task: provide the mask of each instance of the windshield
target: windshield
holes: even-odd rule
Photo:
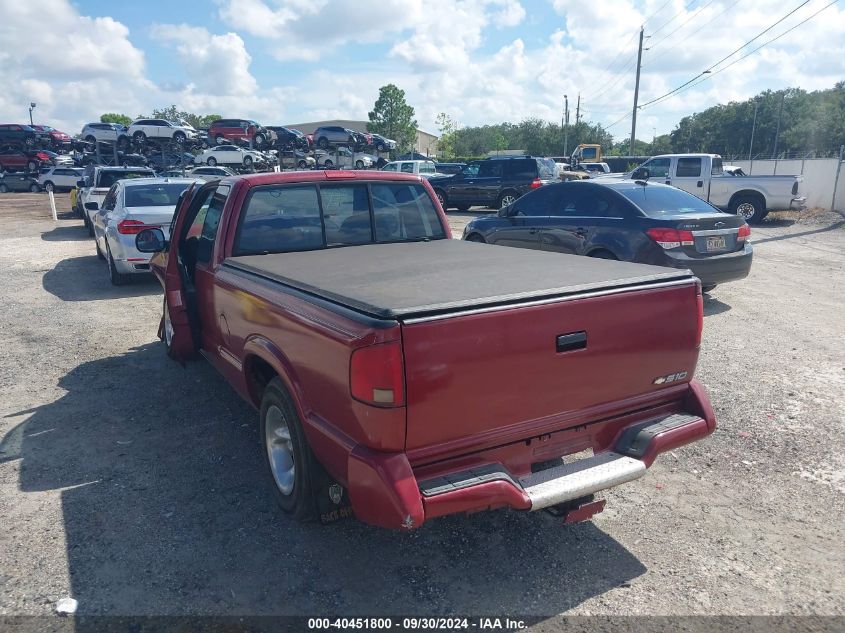
[[[671,187],[666,187],[645,185],[616,190],[635,205],[649,217],[661,217],[688,214],[697,214],[718,212],[718,210],[699,198],[682,190]]]
[[[124,179],[149,178],[154,177],[154,173],[150,170],[116,170],[114,171],[102,171],[99,175],[96,187],[101,188],[110,188],[113,184],[119,180]]]
[[[175,206],[180,194],[186,189],[188,185],[181,183],[165,183],[159,184],[141,185],[126,187],[125,198],[125,207],[131,207],[162,206]]]

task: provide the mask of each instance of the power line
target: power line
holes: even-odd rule
[[[666,0],[661,6],[646,18],[643,22],[643,26],[648,23],[648,21],[656,15],[672,1],[673,0]]]
[[[640,108],[643,108],[667,97],[679,91],[703,76],[710,73],[712,69],[731,57],[751,43],[756,40],[792,15],[812,0],[805,0],[802,3],[771,25],[735,50],[688,81],[669,92],[641,105]],[[833,5],[839,0],[834,0]]]
[[[667,39],[674,35],[677,31],[681,29],[687,24],[702,11],[712,4],[716,0],[709,0],[705,5],[701,6],[692,13],[686,20],[667,35],[662,38],[655,43],[652,43],[649,48],[650,51]]]
[[[725,8],[684,38],[685,40],[689,40],[698,33],[739,3],[741,0],[734,0],[733,2],[725,6]],[[649,57],[648,64],[644,64],[644,67],[653,65],[656,61],[660,59],[676,48],[681,43],[680,41],[653,58]],[[649,48],[655,48],[653,46]]]
[[[653,37],[669,24],[675,20],[679,16],[683,13],[691,9],[692,7],[699,0],[693,0],[688,7],[684,7],[677,13],[671,18],[657,29],[651,33],[652,38]]]
[[[731,62],[722,68],[714,72],[706,73],[702,73],[669,93],[640,106],[640,109],[644,108],[666,98],[672,94],[676,93],[682,90],[690,89],[700,84],[727,69],[758,51],[767,45],[781,38],[804,24],[839,1],[840,0],[834,0],[805,19],[778,35],[768,40],[744,55]],[[711,69],[718,65],[725,59],[710,67]],[[802,7],[803,4],[791,12],[793,13]],[[695,83],[691,83],[697,79],[700,79]],[[783,17],[778,23],[784,20]]]
[[[591,99],[596,99],[607,92],[610,88],[619,86],[615,77],[609,80],[603,85],[602,89],[595,93],[591,95]],[[633,58],[619,70],[617,74],[622,74],[635,65],[637,59]]]

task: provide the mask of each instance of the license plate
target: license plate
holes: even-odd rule
[[[726,245],[725,238],[724,236],[707,236],[706,239],[706,251],[712,251],[724,249]]]

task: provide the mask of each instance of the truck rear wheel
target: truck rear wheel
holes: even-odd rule
[[[763,220],[767,213],[764,202],[761,198],[754,196],[740,196],[736,198],[731,206],[731,211],[735,214],[740,216],[748,223],[755,223]]]
[[[315,461],[303,432],[301,423],[295,407],[281,379],[275,376],[268,384],[263,393],[260,411],[260,435],[267,469],[278,503],[285,512],[302,521],[310,520],[316,518],[316,505],[313,493],[313,474],[315,470]]]

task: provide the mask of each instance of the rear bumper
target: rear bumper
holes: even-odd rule
[[[509,446],[415,468],[404,453],[384,453],[357,446],[349,454],[347,473],[349,496],[356,516],[364,522],[393,529],[410,530],[435,517],[501,508],[529,511],[575,504],[573,508],[586,508],[592,494],[641,477],[660,454],[705,437],[715,430],[716,422],[709,400],[702,387],[694,380],[672,410],[665,407],[604,421],[521,441]],[[532,463],[575,453],[592,447],[595,456],[582,460],[569,462],[534,473],[529,470]],[[560,441],[555,451],[554,437]],[[591,510],[582,514],[588,519]]]
[[[742,251],[720,255],[714,255],[704,258],[693,258],[682,254],[667,256],[665,265],[681,269],[690,269],[704,286],[743,279],[749,275],[753,257],[753,248],[750,243],[746,243]]]
[[[807,197],[796,197],[791,200],[789,207],[792,210],[804,210],[807,208],[806,203]]]

